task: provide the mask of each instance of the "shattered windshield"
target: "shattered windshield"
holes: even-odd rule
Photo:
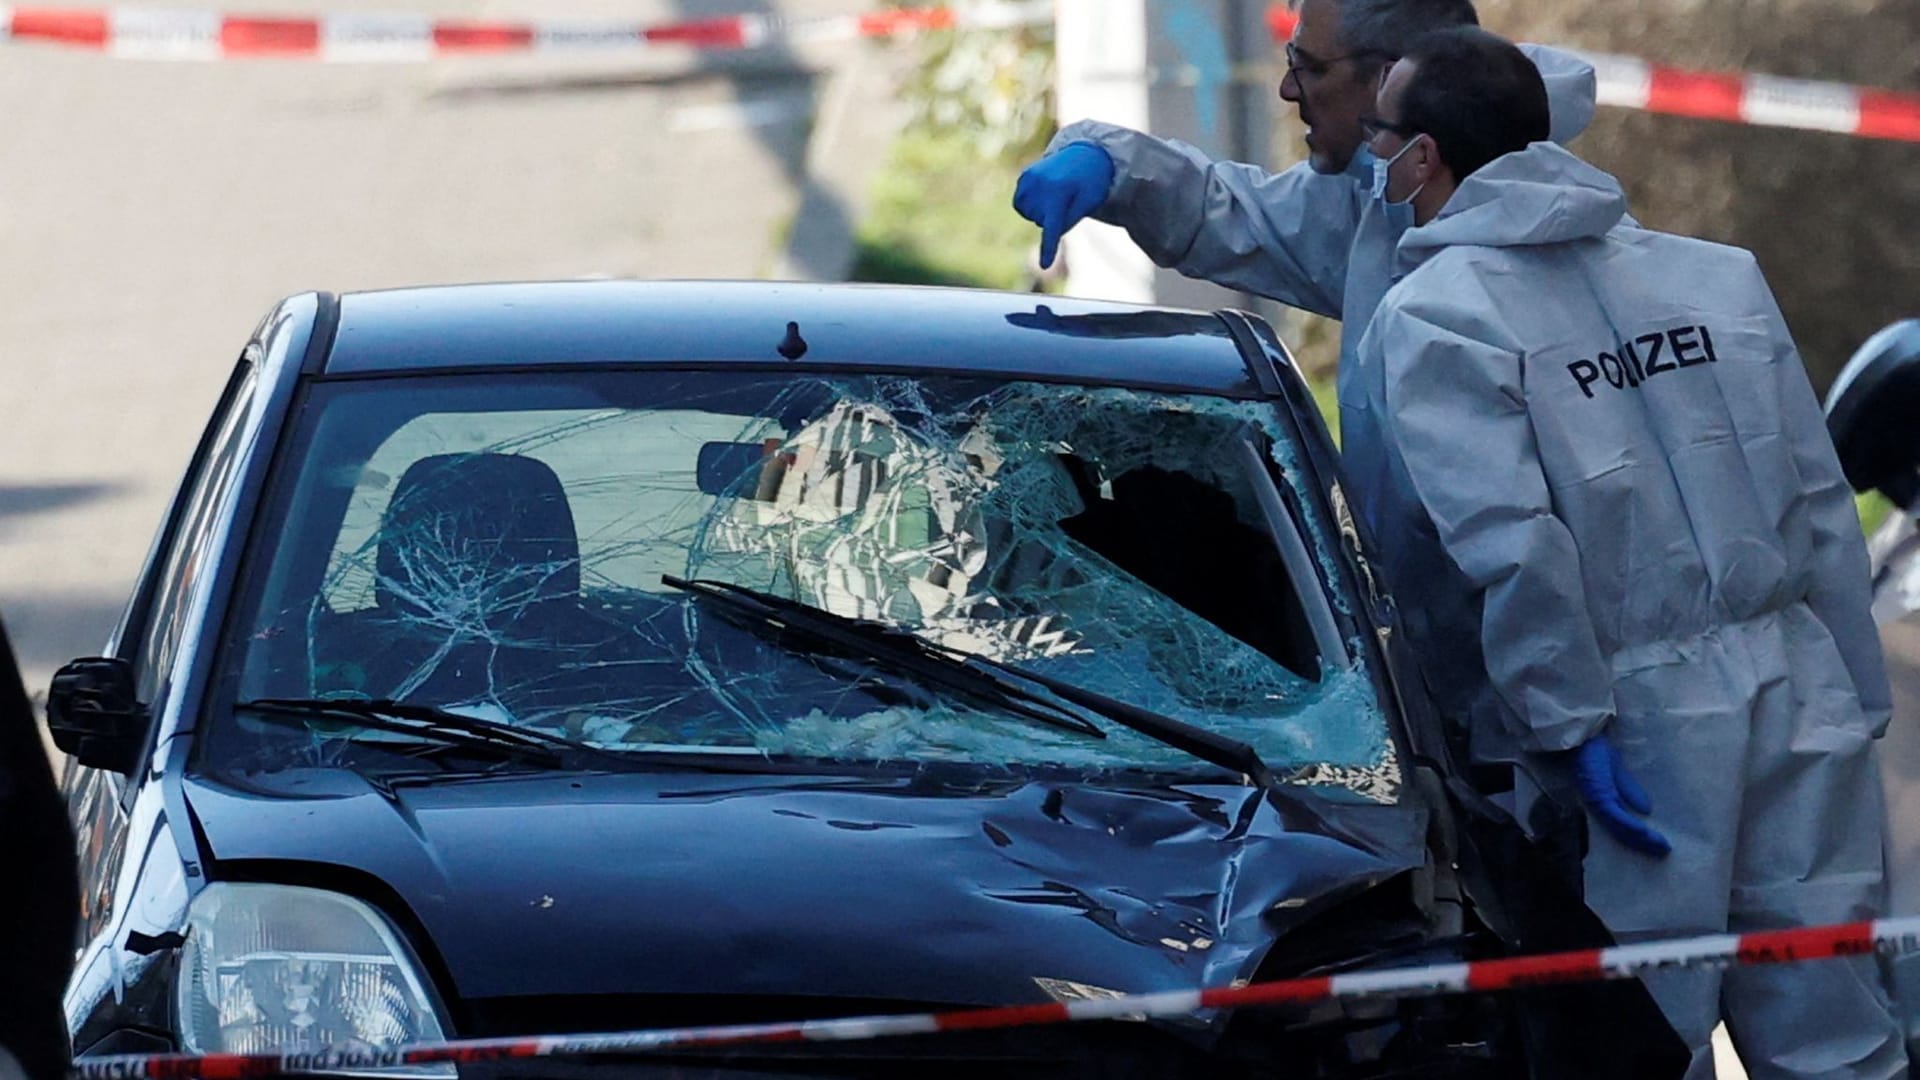
[[[1317,642],[1296,587],[1319,600],[1319,580],[1294,581],[1271,523],[1286,454],[1268,404],[1103,388],[951,378],[655,371],[388,379],[322,384],[303,413],[290,472],[269,506],[270,540],[251,562],[222,700],[351,698],[436,706],[631,754],[716,754],[844,764],[954,762],[1003,767],[1207,771],[1184,752],[1106,722],[1107,739],[1040,723],[856,658],[799,647],[662,583],[665,576],[730,583],[907,630],[966,653],[1013,663],[1248,743],[1278,772],[1378,802],[1398,797],[1393,744],[1367,674]],[[337,759],[341,740],[370,741],[340,723],[293,731],[242,710],[223,709],[210,752],[261,768]],[[1324,559],[1323,527],[1309,522],[1300,532]]]

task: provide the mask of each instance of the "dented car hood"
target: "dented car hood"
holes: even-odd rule
[[[423,929],[459,997],[622,994],[794,995],[979,1005],[1219,985],[1249,977],[1276,938],[1335,900],[1421,864],[1425,815],[1416,805],[1341,804],[1305,794],[1224,785],[1126,786],[1028,780],[940,782],[927,779],[639,773],[559,773],[388,783],[343,769],[297,768],[239,778],[190,778],[187,793],[218,880],[241,861],[268,860],[308,880],[353,881],[317,868],[349,868],[387,883]]]

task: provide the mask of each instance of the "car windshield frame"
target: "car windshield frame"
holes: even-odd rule
[[[732,391],[747,395],[780,380],[865,383],[889,379],[977,387],[989,392],[1028,384],[1089,393],[1139,394],[1147,398],[1184,398],[1257,411],[1286,409],[1285,402],[1269,399],[1249,401],[1198,389],[1182,395],[1102,386],[1053,374],[1043,378],[1010,378],[1002,374],[965,375],[905,366],[893,372],[811,365],[717,371],[714,366],[649,364],[472,371],[403,372],[345,377],[307,377],[279,444],[254,526],[239,557],[236,586],[222,618],[215,671],[221,673],[202,701],[200,730],[211,733],[229,721],[240,697],[237,674],[246,663],[252,644],[270,628],[255,629],[253,614],[264,600],[283,545],[266,522],[283,525],[320,433],[318,419],[336,399],[371,389],[469,390],[479,397],[498,393],[502,381],[549,389],[561,396],[588,386],[617,387],[603,408],[660,409],[669,395],[650,387],[679,380],[732,379]],[[1282,547],[1288,539],[1272,518],[1282,515],[1299,550],[1290,556],[1308,560],[1311,577],[1296,593],[1301,606],[1328,605],[1351,614],[1336,568],[1338,539],[1323,507],[1316,507],[1298,465],[1304,449],[1282,445],[1291,427],[1276,422],[1258,425],[1255,436],[1268,440],[1266,461],[1248,440],[1245,455],[1265,467],[1263,478],[1270,490],[1261,499],[1269,537]],[[1373,801],[1397,801],[1405,741],[1402,720],[1370,655],[1361,642],[1340,640],[1336,657],[1318,643],[1324,663],[1353,672],[1364,689],[1391,769],[1393,796]],[[1095,767],[1044,761],[942,761],[943,770],[977,765],[989,772],[1148,775],[1167,780],[1222,773],[1197,762],[1146,764],[1114,761]],[[792,761],[795,772],[892,772],[912,762],[772,753],[763,754],[768,761]],[[665,752],[666,759],[732,758],[732,748],[686,746]],[[196,739],[194,761],[209,765],[209,739]],[[499,397],[485,412],[511,412],[518,409]],[[1329,785],[1309,775],[1301,781],[1309,791]],[[1316,624],[1313,637],[1324,642],[1325,631]],[[615,752],[640,754],[642,748],[621,748]],[[1335,773],[1358,766],[1330,766]]]

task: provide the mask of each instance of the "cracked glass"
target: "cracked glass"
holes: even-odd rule
[[[737,583],[850,617],[906,629],[955,649],[1020,665],[1246,742],[1296,782],[1375,802],[1397,799],[1399,775],[1386,719],[1358,659],[1322,656],[1296,590],[1325,586],[1292,580],[1262,509],[1290,479],[1292,454],[1268,404],[1100,387],[942,377],[646,371],[381,379],[320,385],[309,402],[249,568],[224,698],[387,698],[442,707],[639,756],[712,755],[846,766],[947,762],[1009,768],[1206,773],[1214,767],[1110,722],[1105,740],[1037,723],[856,656],[803,648],[662,583],[664,575]],[[346,723],[270,724],[225,710],[209,745],[230,764],[269,768],[347,759],[382,738]],[[1334,548],[1327,522],[1302,521],[1300,531],[1323,566]]]

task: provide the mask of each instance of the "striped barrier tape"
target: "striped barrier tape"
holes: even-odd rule
[[[391,62],[508,53],[565,53],[661,47],[728,50],[889,37],[943,29],[994,29],[1047,23],[1053,16],[1052,0],[983,0],[977,3],[805,18],[745,15],[651,25],[614,21],[434,19],[426,16],[346,14],[311,17],[257,17],[161,8],[64,8],[0,6],[0,41],[37,41],[94,49],[127,58],[185,60],[244,58],[298,58],[334,62]],[[1920,141],[1920,95],[1828,82],[1668,68],[1623,55],[1581,53],[1598,71],[1600,105],[1752,125],[1830,132],[1883,140]],[[1297,17],[1286,5],[1274,5],[1266,21],[1276,40],[1291,36]],[[1279,71],[1261,68],[1261,74],[1277,79]]]
[[[0,4],[0,42],[41,42],[102,51],[117,57],[154,60],[311,59],[326,62],[393,62],[491,54],[577,52],[667,46],[707,49],[746,49],[778,44],[882,38],[942,29],[994,29],[1051,22],[1052,0],[993,0],[945,7],[892,9],[856,14],[796,18],[754,14],[656,24],[606,20],[482,20],[399,14],[337,14],[307,17],[245,16],[202,10],[135,7],[93,8],[14,7]]]
[[[1881,953],[1896,955],[1920,952],[1920,916],[1832,926],[1702,937],[1533,956],[1293,979],[1206,990],[1163,992],[1087,1000],[936,1013],[871,1016],[786,1023],[647,1030],[604,1034],[469,1040],[414,1044],[383,1050],[352,1049],[248,1054],[121,1056],[76,1060],[70,1080],[236,1080],[287,1073],[382,1069],[406,1065],[642,1053],[675,1048],[719,1048],[767,1043],[838,1042],[1091,1021],[1184,1017],[1200,1010],[1315,1003],[1330,1000],[1496,991],[1634,977],[1656,971],[1804,962]]]
[[[1762,126],[1830,132],[1883,140],[1920,141],[1920,96],[1841,84],[1758,75],[1719,74],[1660,68],[1631,57],[1581,53],[1595,66],[1599,77],[1599,104],[1651,112]]]

